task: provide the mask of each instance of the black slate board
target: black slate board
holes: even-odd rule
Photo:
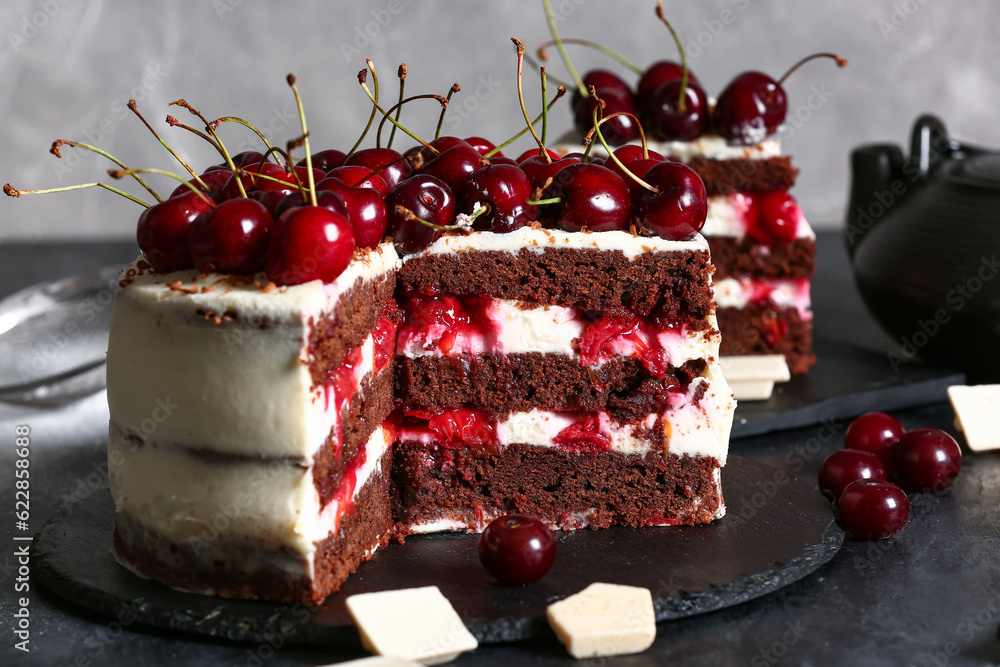
[[[116,563],[110,551],[114,507],[107,492],[98,492],[82,504],[53,518],[34,540],[32,560],[34,577],[54,594],[104,615],[132,614],[140,625],[240,641],[257,641],[278,631],[291,643],[358,645],[358,634],[343,605],[346,596],[357,593],[427,585],[438,585],[480,642],[488,643],[552,636],[544,616],[546,605],[598,581],[643,586],[653,593],[657,621],[680,618],[724,608],[770,593],[813,572],[836,554],[844,540],[830,507],[811,482],[795,479],[766,464],[732,456],[722,472],[728,515],[709,526],[590,530],[556,533],[558,552],[552,571],[540,581],[524,588],[496,584],[477,562],[478,535],[444,534],[409,537],[404,545],[390,545],[359,570],[319,608],[222,599],[180,592],[136,576]]]
[[[825,420],[843,420],[874,410],[886,412],[946,400],[946,387],[966,382],[961,372],[915,361],[901,365],[894,373],[886,354],[826,338],[819,329],[814,345],[818,363],[805,375],[793,376],[789,382],[776,384],[771,398],[765,401],[738,401],[731,437],[744,437],[820,423]]]

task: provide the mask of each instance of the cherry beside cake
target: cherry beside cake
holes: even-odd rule
[[[140,216],[137,236],[143,255],[123,271],[113,314],[108,359],[110,485],[116,508],[114,555],[132,571],[182,589],[224,596],[319,603],[388,541],[411,533],[447,530],[482,531],[498,516],[520,514],[557,529],[701,525],[725,514],[719,471],[726,463],[734,400],[721,371],[709,245],[700,234],[707,208],[705,187],[694,171],[679,162],[663,162],[639,174],[594,164],[553,159],[528,121],[537,145],[518,165],[485,140],[441,137],[401,154],[387,147],[311,153],[308,129],[282,149],[230,156],[216,130],[233,116],[210,121],[182,99],[174,103],[197,116],[225,163],[192,176],[164,199],[142,179],[149,169],[111,169],[115,178],[132,177],[156,199]],[[384,119],[416,138],[379,103],[366,84],[371,62],[358,80]],[[296,166],[291,155],[301,145],[308,156]],[[43,191],[6,189],[13,196]],[[518,43],[518,91],[523,52]]]

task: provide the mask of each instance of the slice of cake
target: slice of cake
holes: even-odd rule
[[[689,241],[673,241],[621,232],[567,232],[535,226],[503,234],[483,232],[445,237],[406,259],[400,271],[401,305],[404,315],[397,346],[396,387],[402,406],[393,468],[397,517],[414,532],[455,529],[480,531],[497,516],[514,512],[539,517],[554,528],[693,524],[711,521],[725,513],[718,472],[725,463],[734,401],[718,367],[719,335],[716,323],[708,245],[700,235]]]
[[[671,141],[653,144],[653,148],[669,158],[685,162],[701,176],[709,196],[708,216],[702,232],[708,240],[717,272],[715,281],[719,326],[722,333],[722,352],[723,356],[783,354],[792,373],[805,373],[815,362],[812,346],[812,316],[809,284],[815,269],[815,235],[794,199],[787,191],[794,183],[798,170],[793,167],[790,157],[781,155],[780,140],[771,137],[751,146],[729,145],[719,136],[707,135],[690,142]]]
[[[394,527],[389,502],[392,434],[381,426],[393,406],[393,355],[396,326],[392,296],[399,259],[391,243],[372,250],[358,250],[345,271],[333,282],[312,281],[280,289],[261,275],[200,274],[197,270],[157,273],[141,258],[125,269],[114,307],[107,360],[110,415],[109,458],[110,484],[116,507],[115,554],[120,562],[136,572],[179,588],[215,595],[318,603],[389,539]]]

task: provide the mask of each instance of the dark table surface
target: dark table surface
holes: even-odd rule
[[[911,495],[911,518],[902,534],[880,543],[846,541],[838,556],[814,574],[774,594],[730,609],[659,625],[656,643],[646,653],[606,660],[609,665],[871,665],[991,665],[1000,661],[1000,454],[965,454],[963,471],[954,485],[938,495]],[[322,665],[361,656],[264,644],[234,645],[131,627],[126,609],[118,621],[104,618],[61,600],[34,584],[27,593],[14,591],[18,578],[14,540],[13,442],[15,425],[31,425],[31,531],[37,531],[62,504],[83,501],[107,482],[103,463],[107,417],[103,393],[58,410],[0,407],[0,483],[0,534],[5,545],[0,552],[0,665],[129,665]],[[836,234],[821,234],[813,295],[816,319],[843,323],[829,329],[836,340],[883,352],[893,345],[865,312],[851,280],[841,240]],[[131,243],[22,244],[0,243],[0,297],[33,283],[132,259],[137,252]],[[732,452],[766,462],[813,481],[824,456],[842,446],[847,420],[829,421],[813,426],[732,441]],[[556,641],[542,641],[487,647],[461,657],[455,664],[537,665],[572,663]],[[947,404],[934,404],[895,413],[905,427],[930,426],[953,431],[953,413]],[[14,650],[13,618],[17,597],[30,597],[30,654]]]

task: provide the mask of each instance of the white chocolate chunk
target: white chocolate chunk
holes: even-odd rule
[[[753,381],[765,380],[775,382],[784,382],[790,380],[790,373],[784,355],[742,355],[721,357],[720,362],[724,376],[728,382]]]
[[[956,385],[948,388],[947,393],[956,416],[955,426],[964,433],[969,448],[975,452],[1000,449],[1000,385],[986,385],[968,386]]]
[[[420,663],[404,659],[392,657],[374,656],[343,662],[329,664],[321,667],[421,667]]]
[[[652,645],[656,635],[655,615],[650,591],[645,588],[595,582],[580,592],[548,606],[547,611],[548,621],[560,641],[575,659],[631,654],[644,651]]]
[[[746,381],[734,381],[730,380],[729,383],[736,399],[740,401],[766,400],[770,398],[774,388],[774,382],[768,380]]]
[[[428,665],[450,662],[463,652],[475,650],[478,644],[450,603],[435,586],[352,595],[346,599],[346,607],[358,627],[364,647],[379,656],[402,658]]]

